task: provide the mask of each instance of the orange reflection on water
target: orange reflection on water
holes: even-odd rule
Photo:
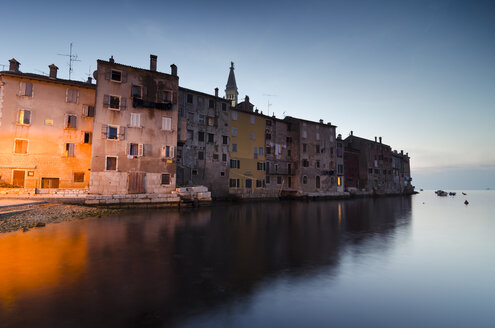
[[[19,296],[29,293],[35,293],[42,289],[53,288],[63,281],[73,281],[83,272],[87,253],[86,233],[79,233],[75,234],[63,229],[54,229],[49,232],[42,229],[23,233],[10,233],[0,237],[0,305],[9,306],[13,305]]]

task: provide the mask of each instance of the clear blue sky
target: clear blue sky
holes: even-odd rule
[[[266,113],[268,100],[273,104],[270,109],[279,117],[289,115],[312,120],[324,119],[338,126],[338,132],[346,137],[352,129],[356,135],[370,139],[381,135],[385,144],[410,153],[415,186],[426,188],[495,188],[495,1],[317,1],[309,0],[297,3],[278,1],[246,1],[239,4],[233,1],[41,1],[7,2],[2,5],[2,45],[0,49],[0,64],[8,65],[8,59],[14,57],[21,62],[21,70],[28,72],[48,72],[48,64],[55,63],[60,69],[60,77],[68,77],[67,59],[56,54],[67,53],[70,41],[82,62],[75,62],[73,79],[86,80],[88,71],[96,69],[96,59],[108,59],[112,54],[118,62],[148,69],[150,53],[158,55],[158,69],[168,73],[173,62],[177,65],[182,86],[210,93],[217,87],[224,91],[230,62],[234,60],[240,96],[250,95],[251,102]]]

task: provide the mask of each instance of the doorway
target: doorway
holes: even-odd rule
[[[24,188],[25,175],[25,171],[23,170],[13,170],[13,180],[12,185],[17,187]]]

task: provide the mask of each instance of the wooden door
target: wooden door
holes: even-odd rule
[[[12,183],[14,186],[23,188],[24,186],[25,175],[25,171],[23,170],[14,170],[13,173],[13,181]]]
[[[128,193],[130,194],[145,193],[145,173],[143,172],[129,172],[128,175]]]

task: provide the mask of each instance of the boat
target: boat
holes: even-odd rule
[[[438,195],[436,196],[447,196],[448,194],[448,193],[442,190],[438,190],[434,192]]]
[[[456,195],[456,192],[449,192],[449,195],[454,196]]]

